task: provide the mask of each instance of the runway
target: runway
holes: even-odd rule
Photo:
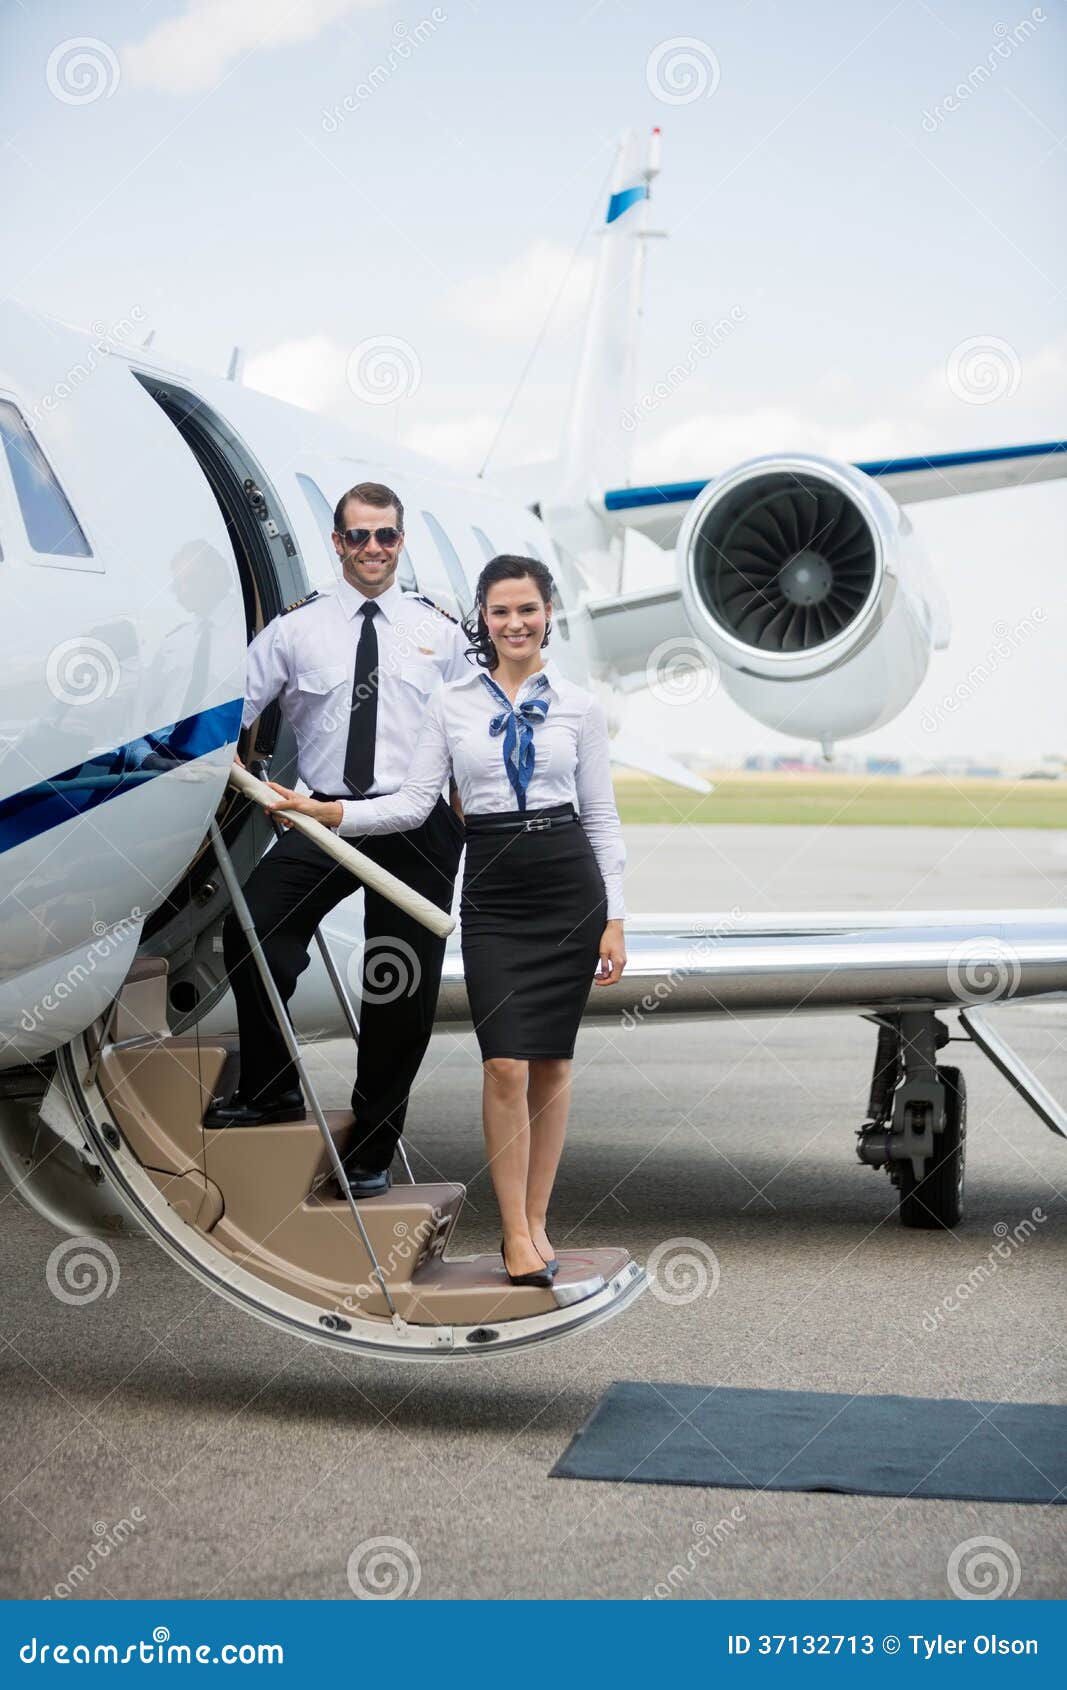
[[[971,1043],[953,1044],[943,1057],[962,1067],[969,1092],[967,1215],[955,1235],[902,1231],[887,1177],[856,1162],[853,1135],[865,1108],[875,1029],[855,1017],[671,1025],[651,1015],[638,1027],[601,1022],[582,1031],[576,1057],[574,1114],[553,1221],[555,1244],[624,1242],[642,1263],[669,1241],[695,1240],[707,1274],[695,1298],[663,1286],[617,1321],[583,1338],[507,1360],[414,1368],[350,1361],[278,1335],[202,1290],[148,1240],[118,1240],[119,1279],[111,1295],[77,1308],[54,1298],[45,1268],[58,1236],[4,1191],[2,1596],[351,1598],[350,1556],[385,1538],[411,1593],[419,1598],[941,1598],[953,1594],[946,1569],[955,1549],[975,1538],[997,1538],[1018,1560],[1017,1598],[1063,1596],[1064,1512],[1051,1508],[552,1480],[548,1472],[611,1381],[634,1380],[1037,1402],[1063,1401],[1067,1146],[1044,1127]],[[628,827],[630,910],[1058,907],[1067,888],[1065,835],[1040,830]],[[417,1176],[462,1179],[470,1189],[456,1248],[493,1249],[499,1234],[480,1141],[478,1053],[471,1034],[443,1033],[432,1044],[407,1123]],[[1067,1004],[992,1012],[1054,1095],[1067,1098]],[[352,1048],[331,1043],[312,1058],[327,1106],[345,1106],[351,1082]],[[994,1245],[1026,1219],[1027,1235],[985,1274]]]

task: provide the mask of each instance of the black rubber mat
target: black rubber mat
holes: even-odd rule
[[[1057,1406],[803,1392],[627,1382],[612,1383],[553,1471],[552,1477],[749,1489],[802,1490],[999,1502],[1063,1503],[1067,1482],[1067,1410]]]

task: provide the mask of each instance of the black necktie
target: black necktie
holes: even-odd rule
[[[378,694],[377,690],[378,642],[373,620],[379,610],[376,603],[368,600],[360,610],[363,622],[356,655],[350,720],[344,767],[345,781],[355,797],[363,797],[373,782]]]

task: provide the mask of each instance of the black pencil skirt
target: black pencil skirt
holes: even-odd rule
[[[590,992],[607,915],[606,895],[600,869],[580,820],[540,830],[499,830],[488,825],[495,817],[466,816],[466,854],[461,903],[461,936],[466,988],[482,1058],[572,1058],[579,1023]],[[575,813],[569,804],[524,812],[527,820]]]

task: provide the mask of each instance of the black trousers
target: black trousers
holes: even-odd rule
[[[359,1049],[352,1105],[357,1130],[347,1160],[375,1171],[389,1166],[403,1129],[409,1094],[430,1038],[446,944],[378,893],[364,887],[365,931]],[[244,889],[255,927],[275,982],[287,1006],[307,962],[315,929],[333,908],[356,889],[352,876],[297,830],[289,830],[259,862]],[[241,1094],[254,1104],[300,1084],[238,922],[231,913],[223,927],[224,957],[237,1008],[241,1058]],[[449,910],[463,842],[463,826],[450,804],[441,798],[426,822],[412,832],[354,838],[350,843],[444,910]]]

